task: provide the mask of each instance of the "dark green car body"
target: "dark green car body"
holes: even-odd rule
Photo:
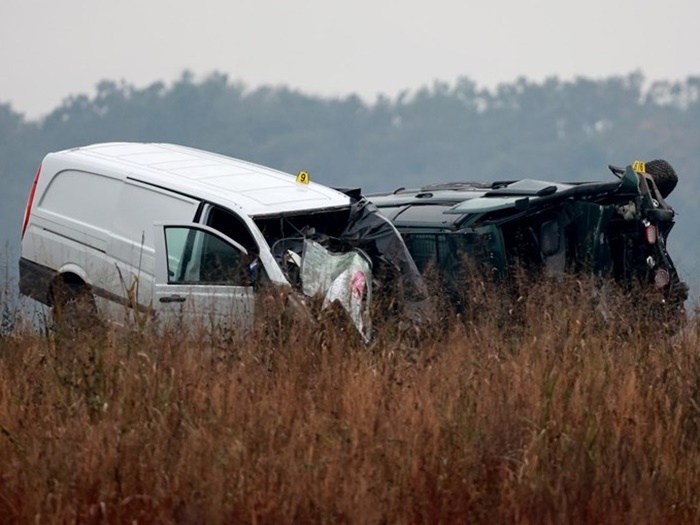
[[[610,167],[618,178],[601,182],[563,183],[526,179],[487,183],[454,183],[438,184],[412,190],[402,189],[367,196],[401,233],[418,268],[423,272],[432,262],[455,293],[459,292],[460,272],[464,272],[466,260],[496,279],[508,278],[516,268],[534,269],[552,273],[573,271],[611,277],[623,284],[639,283],[657,292],[662,302],[681,312],[688,288],[680,279],[666,248],[667,237],[674,225],[675,213],[662,197],[652,177],[629,166],[623,170]]]

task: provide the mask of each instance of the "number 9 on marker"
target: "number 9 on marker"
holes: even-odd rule
[[[300,171],[297,176],[296,178],[296,182],[298,183],[309,184],[309,177],[308,173],[304,171]]]
[[[645,162],[639,161],[634,161],[633,166],[633,170],[636,172],[641,173],[645,173],[646,171]]]

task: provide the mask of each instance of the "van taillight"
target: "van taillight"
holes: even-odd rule
[[[36,173],[29,195],[25,211],[23,222],[21,237],[23,238],[28,224],[32,205],[35,194],[37,184],[41,170],[41,164]]]

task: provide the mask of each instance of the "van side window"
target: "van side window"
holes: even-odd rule
[[[217,284],[241,286],[248,286],[246,274],[247,267],[245,254],[218,237],[206,231],[188,227],[165,227],[166,250],[169,284]]]
[[[257,244],[247,226],[241,220],[238,216],[224,209],[216,207],[212,207],[209,212],[207,217],[206,224],[227,236],[243,246],[251,255],[257,255],[259,251]]]

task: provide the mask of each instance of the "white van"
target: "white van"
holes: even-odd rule
[[[263,279],[277,285],[290,286],[288,265],[300,266],[302,245],[312,238],[337,238],[347,226],[353,200],[349,195],[313,182],[258,165],[201,150],[170,144],[102,143],[48,154],[41,164],[31,189],[23,221],[20,267],[20,292],[48,305],[57,307],[61,288],[61,302],[86,296],[102,315],[117,319],[135,310],[164,317],[179,317],[186,312],[206,317],[227,316],[247,325],[253,318],[255,285]],[[345,281],[356,303],[368,303],[371,280],[371,262],[359,249],[342,268],[353,272]],[[321,275],[311,267],[309,275]]]

